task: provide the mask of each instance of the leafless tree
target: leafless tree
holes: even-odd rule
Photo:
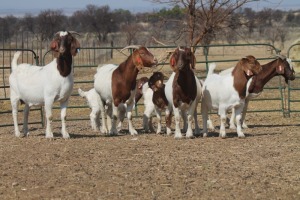
[[[144,28],[140,25],[136,23],[132,24],[126,24],[122,25],[121,29],[122,31],[123,32],[124,32],[126,37],[126,41],[127,45],[128,45],[132,44],[137,43],[137,36],[143,29]]]
[[[193,46],[207,42],[211,42],[211,38],[219,31],[229,26],[229,21],[236,10],[240,8],[244,5],[255,0],[200,0],[148,0],[156,3],[162,3],[172,5],[179,5],[185,8],[186,12],[185,27],[179,34],[185,34],[188,39],[189,45]]]

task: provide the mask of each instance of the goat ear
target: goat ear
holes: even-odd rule
[[[276,72],[279,74],[284,74],[284,67],[281,65],[280,65],[276,67]]]
[[[247,76],[253,76],[253,72],[250,70],[248,69],[245,71]]]
[[[134,65],[136,66],[138,70],[141,70],[143,67],[143,62],[138,52],[138,50],[137,50],[133,52],[132,57]]]
[[[71,52],[72,56],[76,56],[79,51],[80,47],[80,43],[79,42],[75,37],[73,41],[72,40],[71,48]]]
[[[238,64],[242,65],[242,68],[244,72],[245,72],[247,76],[253,76],[253,73],[251,69],[250,64],[248,62],[248,58],[242,58]]]
[[[56,40],[52,40],[54,41],[51,41],[50,45],[50,49],[53,51],[53,55],[55,58],[59,57],[58,48],[58,42]]]
[[[143,85],[143,82],[140,82],[138,85],[138,89],[141,89]]]
[[[175,71],[176,60],[173,55],[172,55],[170,59],[170,65],[173,71]]]

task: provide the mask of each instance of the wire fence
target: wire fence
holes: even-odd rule
[[[93,86],[94,75],[98,66],[109,63],[118,64],[124,61],[131,52],[119,53],[123,47],[83,47],[74,59],[74,66],[73,70],[74,76],[74,85],[68,108],[68,120],[72,121],[83,120],[89,120],[89,109],[85,100],[80,97],[77,92],[79,87],[85,90],[90,90]],[[209,63],[213,62],[217,63],[217,72],[230,67],[234,66],[239,59],[247,55],[253,55],[263,64],[275,59],[275,55],[281,52],[270,44],[234,44],[232,45],[220,45],[198,46],[196,48],[195,54],[197,62],[196,65],[196,75],[201,79],[205,79]],[[284,116],[289,117],[291,112],[299,112],[300,103],[299,88],[299,75],[295,83],[286,85],[282,78],[279,76],[273,78],[264,88],[264,92],[259,98],[253,99],[248,112],[282,112]],[[8,80],[11,68],[11,61],[13,54],[16,50],[21,50],[23,53],[19,62],[30,63],[36,65],[44,65],[50,62],[53,58],[51,51],[45,51],[40,60],[36,52],[30,49],[4,48],[0,50],[0,73],[1,77],[0,84],[0,118],[0,127],[7,126],[13,126],[12,122],[11,109],[9,98],[9,84]],[[148,47],[158,59],[160,61],[158,66],[152,69],[145,69],[139,73],[138,78],[145,76],[150,77],[153,71],[161,71],[168,77],[172,72],[169,66],[168,56],[170,51],[174,50],[177,46],[162,46],[156,47],[152,47]],[[44,119],[43,111],[42,107],[35,107],[30,114],[29,122],[32,124],[39,124],[43,125]],[[143,105],[142,100],[137,104],[134,117],[141,117],[143,114]],[[53,121],[59,121],[60,117],[58,104],[54,104]],[[292,60],[298,63],[300,60]],[[22,105],[19,111],[22,112]],[[18,117],[22,120],[22,115]]]

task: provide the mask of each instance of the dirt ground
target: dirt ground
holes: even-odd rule
[[[219,139],[217,131],[211,133],[210,137],[202,138],[175,140],[173,136],[169,136],[143,133],[141,126],[141,119],[134,118],[134,124],[140,134],[136,136],[129,135],[126,129],[117,136],[108,137],[91,130],[89,121],[67,122],[68,130],[71,135],[69,140],[62,139],[60,132],[60,122],[53,123],[53,129],[55,133],[55,140],[45,139],[44,129],[37,125],[31,125],[30,134],[28,138],[16,138],[13,134],[13,127],[3,127],[0,131],[0,199],[286,199],[300,199],[300,114],[292,113],[291,118],[283,118],[281,113],[249,113],[247,117],[250,128],[243,131],[246,135],[246,139],[239,139],[234,130],[227,130],[227,139]],[[220,124],[215,115],[214,120],[215,125]],[[201,123],[201,119],[197,120]]]

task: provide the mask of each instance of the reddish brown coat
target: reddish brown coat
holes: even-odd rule
[[[112,94],[114,102],[114,105],[117,106],[121,103],[125,103],[129,98],[131,94],[131,92],[135,89],[136,85],[136,80],[138,72],[144,67],[152,67],[152,66],[157,64],[157,60],[156,59],[148,49],[144,47],[140,47],[140,48],[135,50],[127,59],[127,60],[122,63],[113,71],[112,78]]]
[[[176,73],[174,78],[173,85],[173,103],[176,108],[180,105],[180,101],[181,102],[189,104],[194,101],[197,95],[197,87],[194,73],[195,63],[195,57],[190,48],[184,47],[186,48],[177,48],[172,55],[170,59],[170,63],[173,70]]]
[[[238,92],[239,96],[241,99],[245,99],[246,93],[246,88],[248,80],[254,75],[259,73],[260,72],[262,68],[260,64],[256,59],[254,56],[249,55],[249,56],[246,57],[241,59],[237,64],[235,68],[234,68],[232,72],[232,76],[234,77],[233,85],[237,92]]]

